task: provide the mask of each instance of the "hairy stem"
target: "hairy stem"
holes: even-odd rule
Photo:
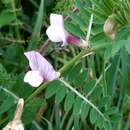
[[[72,86],[62,79],[59,79],[59,81],[60,81],[68,88],[72,91],[79,97],[82,99],[94,109],[106,120],[107,120],[102,112],[90,101],[80,93],[74,88]]]

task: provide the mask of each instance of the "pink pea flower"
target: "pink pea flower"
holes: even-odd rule
[[[60,74],[60,73],[55,71],[52,65],[39,53],[35,51],[31,51],[24,53],[27,58],[29,61],[29,65],[31,69],[31,70],[27,72],[24,78],[24,82],[28,83],[32,86],[34,87],[38,87],[41,83],[49,81],[52,81],[59,78]]]
[[[69,45],[67,44],[72,44],[76,45],[80,47],[88,47],[88,44],[83,40],[82,40],[79,38],[75,36],[70,35],[65,29],[64,26],[64,20],[62,15],[56,14],[51,14],[50,17],[50,26],[47,28],[46,33],[51,41],[54,42],[63,42],[62,46]]]

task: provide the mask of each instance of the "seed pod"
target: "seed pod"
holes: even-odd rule
[[[115,39],[115,35],[117,30],[117,23],[115,23],[111,17],[108,17],[104,24],[104,25],[103,29],[105,33],[110,39],[114,40]]]
[[[24,130],[24,127],[22,122],[21,119],[22,112],[23,112],[24,101],[21,97],[21,99],[19,99],[15,113],[13,120],[6,125],[2,130]]]

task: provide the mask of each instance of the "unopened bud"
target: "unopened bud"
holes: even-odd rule
[[[103,29],[106,34],[110,39],[114,40],[115,39],[115,35],[117,30],[117,23],[114,22],[111,17],[108,17],[106,21],[105,22]]]
[[[78,46],[84,48],[88,47],[88,43],[86,41],[75,36],[69,35],[67,38],[67,43],[69,44]]]

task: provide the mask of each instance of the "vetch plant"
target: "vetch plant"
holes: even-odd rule
[[[62,15],[56,14],[50,14],[50,26],[47,28],[46,33],[51,41],[54,42],[62,42],[62,46],[69,45],[67,44],[75,45],[81,47],[88,47],[88,43],[82,39],[79,38],[70,34],[65,30],[64,25],[64,20]]]
[[[55,71],[52,65],[39,53],[35,51],[32,51],[24,53],[27,58],[29,61],[29,65],[31,69],[31,70],[27,72],[24,78],[24,82],[26,82],[30,84],[30,85],[34,87],[38,87],[41,83],[54,80],[58,78],[59,78],[60,74],[60,73]]]
[[[129,78],[130,72],[130,60],[129,56],[130,50],[130,13],[129,0],[102,0],[98,1],[94,0],[74,0],[72,10],[71,9],[63,13],[64,7],[68,7],[68,2],[65,0],[60,8],[61,12],[55,9],[55,5],[62,2],[52,0],[29,1],[23,2],[11,0],[0,0],[1,7],[0,20],[1,31],[0,36],[0,109],[0,129],[23,130],[37,130],[41,129],[56,130],[130,130],[130,111],[129,113],[130,96]],[[21,105],[21,110],[16,110],[13,120],[11,117],[15,107],[15,102],[19,100],[19,97],[23,98],[25,101],[24,113]],[[25,64],[27,59],[29,61],[29,65]],[[56,45],[58,42],[62,47]],[[50,20],[50,25],[47,23],[50,18]],[[49,63],[45,58],[49,58]],[[49,13],[51,18],[47,17]],[[21,98],[21,104],[24,102]],[[82,39],[86,40],[84,43]],[[21,112],[22,114],[22,120],[21,119]],[[52,11],[56,11],[51,14]],[[66,16],[62,16],[64,13]],[[57,42],[54,45],[53,42]],[[47,33],[48,39],[46,36]]]

